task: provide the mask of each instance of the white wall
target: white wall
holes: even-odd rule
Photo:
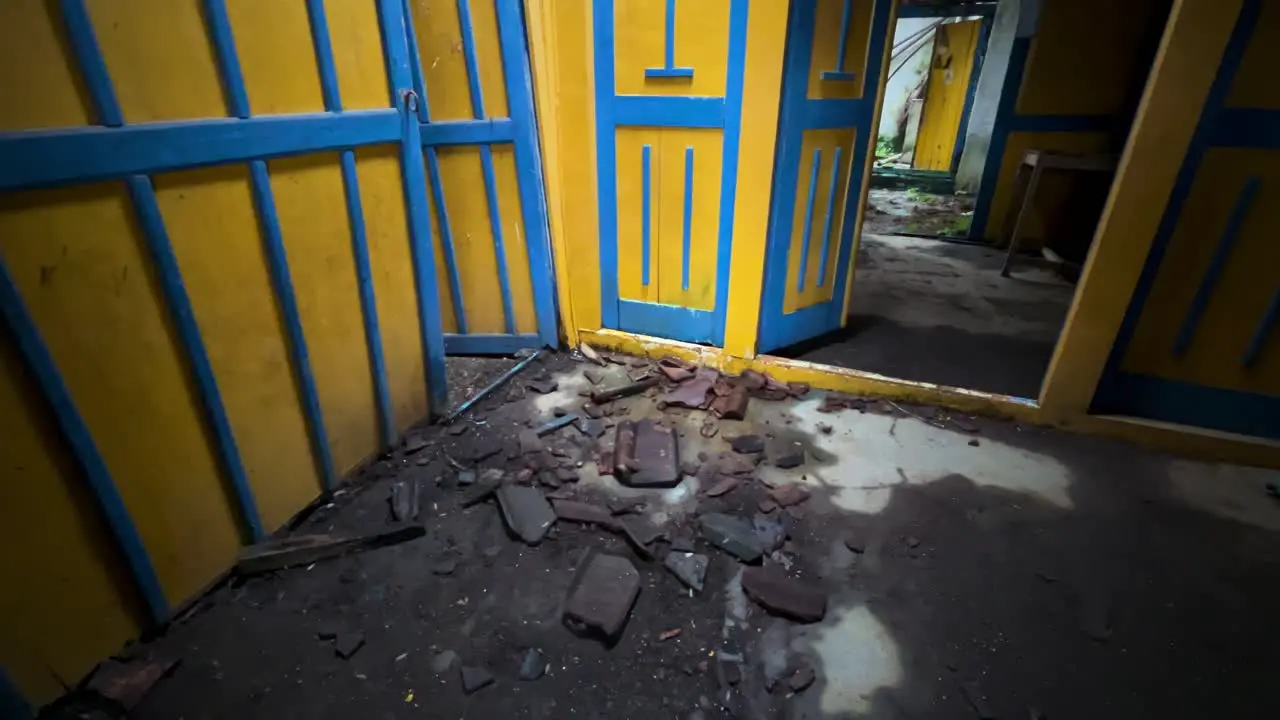
[[[903,53],[919,43],[914,44],[902,51],[890,61],[890,73],[902,66],[887,83],[884,103],[880,120],[878,136],[891,138],[897,135],[899,122],[903,115],[903,110],[911,93],[921,82],[928,70],[933,50],[933,34],[928,32],[924,46],[909,58],[904,58]],[[897,21],[893,42],[895,46],[917,32],[937,22],[937,18],[906,18]]]

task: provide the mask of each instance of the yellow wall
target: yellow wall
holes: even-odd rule
[[[922,115],[913,158],[913,168],[929,170],[950,171],[958,132],[964,116],[964,109],[976,56],[982,20],[972,20],[941,25],[937,28]]]
[[[242,542],[242,524],[198,393],[122,180],[0,194],[0,253],[136,525],[171,608],[191,598],[230,566]],[[7,333],[0,333],[0,463],[5,475],[0,543],[13,549],[0,564],[4,626],[0,633],[0,665],[36,707],[62,692],[55,678],[73,683],[148,623],[137,593],[47,405]],[[269,273],[246,166],[232,165],[156,174],[151,181],[264,527],[272,532],[321,492],[321,482]],[[341,474],[381,449],[339,158],[333,152],[269,160],[270,182],[334,463]],[[199,3],[194,0],[88,0],[87,5],[126,122],[226,117],[226,108]],[[426,386],[397,146],[358,148],[356,163],[395,425],[401,431],[426,415]],[[0,126],[7,131],[87,124],[92,116],[54,4],[24,0],[0,6]],[[228,0],[229,14],[254,114],[321,111],[323,106],[305,4]],[[493,242],[476,149],[442,152],[441,165],[463,260],[473,332],[502,331],[501,306],[492,290]],[[364,0],[326,0],[333,50],[345,108],[383,108],[389,105],[376,8]],[[532,299],[510,146],[493,152],[519,329],[533,333]],[[424,44],[448,57],[430,66],[429,83],[441,117],[470,117],[465,73],[457,77],[462,55],[434,42],[449,32],[434,25],[422,30]],[[507,115],[492,6],[472,3],[489,114]]]

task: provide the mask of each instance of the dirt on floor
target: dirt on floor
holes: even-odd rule
[[[956,237],[967,237],[971,223],[975,200],[971,196],[934,194],[912,189],[895,189],[873,188],[869,192],[862,230],[867,233],[929,235]]]
[[[368,533],[389,528],[389,496],[395,483],[417,483],[424,538],[226,583],[133,656],[181,659],[134,710],[136,718],[823,718],[1270,718],[1280,710],[1272,682],[1280,670],[1280,504],[1263,494],[1261,471],[1183,461],[1117,443],[906,405],[770,386],[755,391],[743,420],[714,419],[706,410],[664,406],[675,391],[697,397],[697,377],[596,406],[607,431],[578,422],[534,438],[527,432],[565,413],[593,413],[586,395],[659,371],[648,361],[628,359],[602,367],[557,355],[535,363],[451,427],[424,427],[356,477],[296,533]],[[573,632],[564,618],[583,568],[601,553],[623,559],[635,569],[640,592],[617,638],[605,642]],[[599,470],[598,459],[615,445],[617,425],[647,417],[674,431],[685,474],[673,488],[640,491]],[[588,503],[609,520],[587,525],[561,517],[536,545],[518,540],[492,497],[465,507],[485,479],[537,488],[523,492]],[[715,513],[739,518],[750,531],[738,539],[764,556],[743,564],[703,527]],[[696,593],[665,566],[669,555],[687,551],[708,558],[705,587]],[[718,380],[721,393],[749,380]],[[604,527],[626,521],[632,533]]]

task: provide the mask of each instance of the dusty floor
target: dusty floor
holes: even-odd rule
[[[194,614],[142,650],[182,657],[181,665],[137,707],[137,718],[810,718],[1265,718],[1280,712],[1273,686],[1280,669],[1280,504],[1263,493],[1264,471],[1183,461],[1108,441],[876,402],[831,414],[819,413],[820,393],[775,402],[753,399],[745,422],[721,421],[715,438],[702,438],[703,410],[658,410],[654,398],[640,396],[616,402],[632,418],[662,415],[679,431],[682,458],[719,457],[731,437],[754,432],[803,442],[808,461],[792,471],[761,464],[750,481],[718,499],[699,495],[714,479],[705,472],[668,491],[632,491],[595,471],[595,443],[568,426],[545,440],[585,462],[565,494],[602,503],[626,494],[644,497],[646,514],[672,538],[695,538],[696,515],[721,511],[753,519],[769,486],[795,481],[813,493],[805,503],[770,514],[785,524],[791,540],[764,562],[828,593],[825,619],[806,626],[771,616],[743,595],[740,564],[699,538],[696,549],[712,559],[705,591],[693,596],[657,561],[642,561],[616,534],[560,521],[539,547],[510,538],[492,501],[463,510],[446,457],[481,466],[516,471],[525,461],[511,443],[520,429],[551,419],[554,408],[580,408],[584,368],[559,355],[528,369],[466,419],[462,435],[428,427],[426,448],[413,455],[400,448],[369,469],[332,505],[312,516],[299,532],[370,532],[386,527],[392,479],[422,481],[425,538],[218,588]],[[620,641],[612,648],[567,632],[560,610],[580,557],[591,548],[631,558],[642,577],[642,590]],[[437,674],[432,663],[446,650],[496,676],[494,685],[464,696],[457,665]],[[315,634],[332,624],[364,634],[365,646],[345,661]],[[522,654],[539,648],[550,664],[546,677],[530,682],[517,679]],[[796,694],[784,691],[790,671],[805,664],[816,670],[816,683]],[[524,387],[542,372],[558,379],[559,390],[540,396]],[[629,367],[610,366],[601,386],[623,383]],[[445,559],[456,560],[456,569],[436,575]],[[677,627],[682,633],[663,642],[659,634]],[[785,678],[771,694],[767,680]]]
[[[1074,294],[1074,287],[1049,270],[1033,266],[1017,266],[1012,278],[1002,278],[999,272],[1004,256],[1001,251],[987,247],[911,237],[864,234],[858,251],[848,325],[843,331],[778,354],[895,377],[1029,398],[1036,397]]]
[[[974,204],[973,197],[952,195],[939,195],[912,190],[873,188],[869,192],[867,209],[864,219],[864,232],[875,234],[912,234],[966,237],[970,226]]]

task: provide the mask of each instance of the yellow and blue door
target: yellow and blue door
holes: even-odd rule
[[[1245,0],[1170,198],[1090,411],[1135,416],[1261,437],[1280,438],[1280,244],[1276,244],[1275,228],[1280,225],[1280,87],[1272,79],[1280,53],[1280,5],[1262,0]]]
[[[894,0],[795,0],[790,9],[759,333],[757,350],[765,352],[836,330],[842,326],[867,172],[867,158],[874,127],[886,45],[895,5]]]
[[[593,6],[601,274],[602,323],[604,327],[718,346],[723,342],[734,206],[748,21],[748,0],[594,0]]]

